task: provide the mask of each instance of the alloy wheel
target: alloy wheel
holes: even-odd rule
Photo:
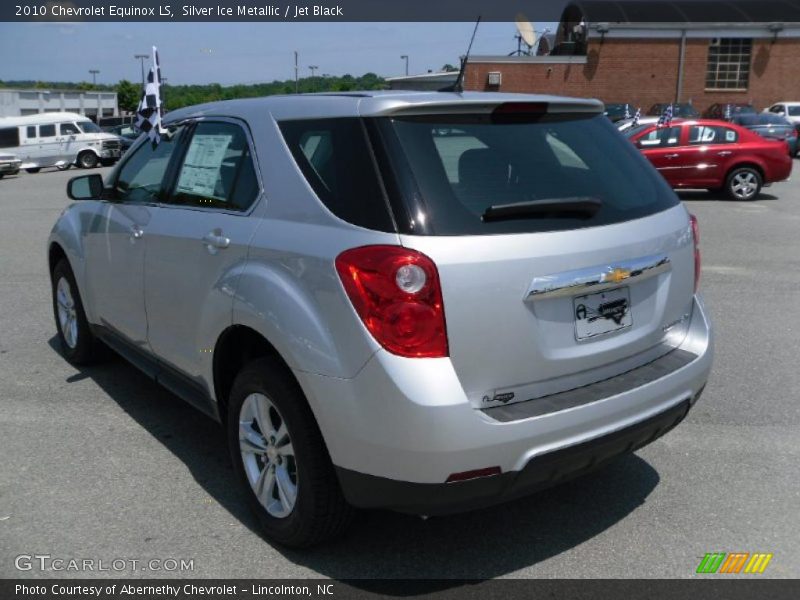
[[[296,503],[298,490],[298,475],[294,451],[286,423],[276,407],[264,394],[254,393],[246,397],[241,408],[239,418],[239,443],[242,460],[247,478],[253,491],[261,504],[271,517],[284,518],[290,515]]]
[[[59,322],[64,339],[69,348],[75,349],[78,342],[78,321],[77,312],[70,285],[68,281],[65,277],[61,277],[58,281],[56,291],[57,310]]]
[[[758,189],[758,181],[756,175],[748,170],[735,174],[731,182],[731,189],[735,197],[739,199],[746,200],[751,198],[755,194]]]

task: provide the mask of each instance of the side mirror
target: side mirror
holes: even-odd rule
[[[92,174],[71,178],[67,185],[67,194],[70,199],[75,200],[98,200],[102,198],[104,187],[102,176],[98,174]]]

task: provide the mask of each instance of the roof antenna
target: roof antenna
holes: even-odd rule
[[[442,91],[450,91],[458,93],[463,93],[463,81],[466,67],[470,53],[477,31],[479,25],[481,21],[481,16],[479,15],[477,19],[467,51],[461,62],[461,67],[456,81],[452,87]]]

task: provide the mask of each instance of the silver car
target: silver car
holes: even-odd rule
[[[71,179],[67,193],[75,201],[56,222],[48,244],[56,325],[66,359],[80,366],[89,363],[100,345],[109,346],[163,385],[224,425],[236,473],[268,537],[287,546],[306,547],[341,533],[357,507],[384,508],[424,515],[439,515],[499,503],[573,477],[655,440],[683,419],[704,389],[712,363],[712,329],[697,289],[700,267],[697,224],[662,178],[604,116],[601,102],[557,97],[486,93],[369,92],[234,100],[171,111],[159,145],[140,138],[104,182],[98,174]]]

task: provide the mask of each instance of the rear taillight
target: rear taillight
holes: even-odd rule
[[[379,246],[375,245],[346,250],[336,258],[335,265],[346,292],[360,318],[373,336],[386,350],[403,357],[448,357],[448,347],[441,290],[437,268],[430,258],[416,251],[396,246]]]
[[[701,256],[699,244],[699,228],[696,216],[692,214],[690,217],[693,240],[694,256],[694,292],[698,292],[701,270]]]

